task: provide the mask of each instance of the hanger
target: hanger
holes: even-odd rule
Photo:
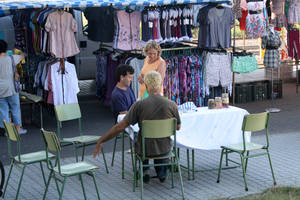
[[[217,4],[216,7],[218,9],[223,9],[224,8],[223,5],[219,4]]]
[[[127,13],[131,13],[135,10],[131,9],[128,5],[125,10]]]

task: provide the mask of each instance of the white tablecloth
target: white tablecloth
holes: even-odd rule
[[[184,113],[180,113],[181,121],[181,129],[176,133],[177,139],[177,146],[182,148],[201,149],[205,150],[220,149],[220,145],[221,146],[238,143],[242,143],[242,133],[241,129],[244,115],[248,114],[247,110],[231,106],[229,108],[219,109],[211,109],[211,110],[206,107],[197,108],[197,112]],[[137,123],[135,126],[131,126],[125,130],[133,136],[133,132],[138,132],[138,128]],[[246,133],[246,141],[250,142],[251,133]],[[119,115],[118,122],[122,120],[125,115]]]

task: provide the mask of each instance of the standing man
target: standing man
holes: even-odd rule
[[[133,125],[138,123],[139,127],[139,133],[135,142],[135,152],[142,154],[141,136],[142,120],[156,120],[173,118],[177,118],[177,130],[179,130],[181,122],[177,107],[177,105],[173,102],[164,97],[160,93],[161,91],[162,81],[160,73],[154,71],[150,71],[145,75],[144,80],[145,85],[149,95],[148,97],[142,100],[135,102],[131,107],[127,113],[124,119],[119,123],[115,125],[103,136],[99,139],[94,152],[93,156],[96,157],[100,152],[103,143],[117,136],[121,132],[125,130],[129,125]],[[167,138],[151,139],[146,139],[145,144],[146,157],[162,156],[168,154],[172,147],[171,140],[168,136]],[[165,181],[167,173],[167,166],[159,166],[155,168],[158,177],[161,182]],[[150,178],[149,173],[147,168],[144,168],[144,182],[149,182]],[[156,163],[164,163],[168,162],[168,159],[153,160]],[[144,164],[148,164],[148,160],[144,160]]]
[[[18,55],[14,55],[10,57],[6,55],[7,48],[7,44],[4,40],[0,40],[0,134],[3,134],[4,130],[4,126],[3,121],[10,122],[9,117],[9,112],[11,112],[12,121],[15,125],[18,132],[20,134],[21,123],[21,119],[20,102],[19,95],[15,88],[14,81],[19,78],[19,74],[16,72],[14,72],[13,65],[13,61],[16,65],[24,58],[24,54]]]
[[[116,77],[117,83],[115,87],[112,92],[111,100],[113,116],[114,116],[115,122],[117,122],[117,118],[119,114],[125,114],[136,100],[134,93],[130,86],[130,85],[133,80],[134,69],[130,66],[130,65],[122,64],[117,67],[116,73]]]

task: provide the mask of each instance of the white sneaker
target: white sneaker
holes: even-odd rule
[[[26,134],[27,133],[27,129],[25,129],[21,127],[20,126],[20,130],[19,134]]]

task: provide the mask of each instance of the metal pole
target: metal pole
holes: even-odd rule
[[[274,85],[273,80],[273,68],[271,68],[271,106],[272,106],[271,108],[267,108],[266,111],[271,113],[275,113],[280,112],[280,109],[279,108],[275,108],[274,105],[274,94],[273,83]]]

